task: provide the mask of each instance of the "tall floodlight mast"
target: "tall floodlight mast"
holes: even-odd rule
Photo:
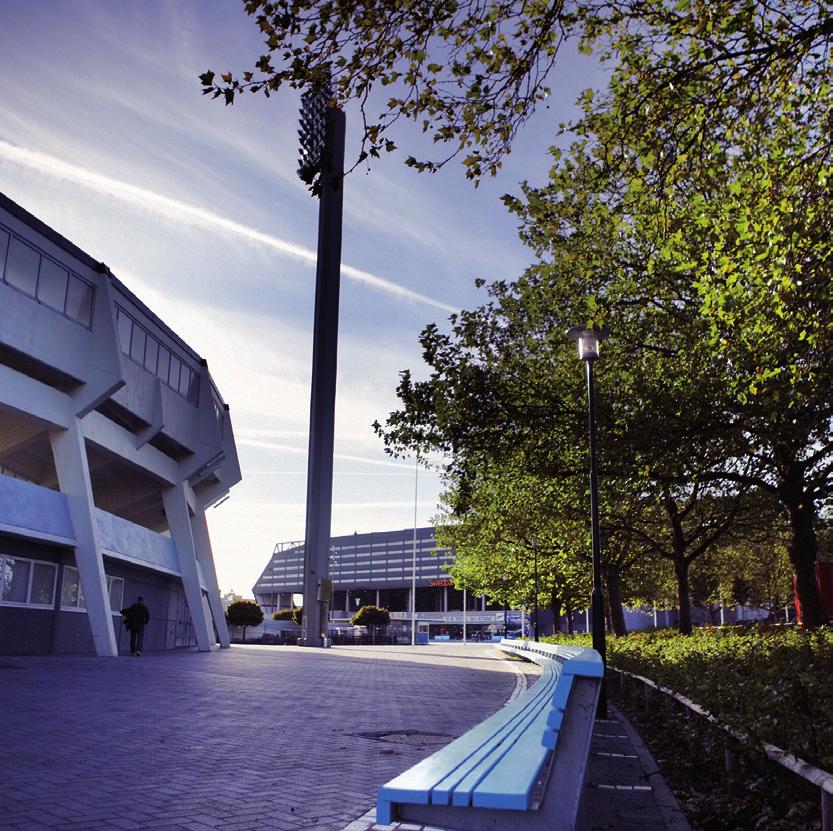
[[[300,156],[298,174],[314,196],[319,198],[319,212],[308,461],[302,631],[301,645],[320,647],[327,645],[327,622],[332,586],[329,576],[335,405],[343,200],[345,113],[335,106],[330,84],[303,95],[300,119]]]

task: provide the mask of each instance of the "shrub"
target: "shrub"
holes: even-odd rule
[[[226,619],[229,625],[238,626],[243,627],[243,642],[245,640],[247,626],[258,626],[263,620],[264,616],[261,607],[254,600],[242,600],[231,603],[226,611]]]
[[[386,626],[390,623],[390,614],[388,610],[371,605],[367,605],[358,609],[351,619],[351,624],[355,626],[365,626],[369,627]]]

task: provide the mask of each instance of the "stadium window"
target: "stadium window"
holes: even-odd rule
[[[117,323],[121,348],[123,353],[129,354],[130,350],[130,342],[132,331],[133,323],[130,317],[119,308],[117,306]]]
[[[38,282],[37,295],[39,301],[60,312],[64,312],[65,307],[69,274],[67,270],[48,259],[42,257]]]
[[[68,610],[85,611],[87,607],[83,591],[80,582],[77,568],[68,566],[64,570],[61,597],[61,610]],[[106,575],[106,584],[111,612],[118,613],[123,606],[124,584],[124,579]]]
[[[57,568],[54,564],[24,558],[0,555],[0,603],[10,605],[28,605],[45,608],[53,608]]]
[[[134,324],[131,338],[130,357],[141,365],[144,365],[144,357],[146,341],[146,332],[139,326]]]
[[[152,337],[148,337],[145,352],[144,367],[150,372],[155,375],[157,366],[157,359],[159,350],[159,346],[156,340]]]
[[[35,298],[40,257],[39,253],[21,240],[17,238],[12,238],[9,249],[5,273],[6,282]]]
[[[171,352],[165,347],[160,345],[158,352],[158,357],[156,375],[167,384],[167,381],[170,369]]]
[[[67,290],[66,315],[89,328],[92,319],[93,287],[70,273]]]
[[[170,368],[168,383],[171,388],[178,391],[179,387],[179,380],[181,368],[181,363],[178,358],[171,355]]]

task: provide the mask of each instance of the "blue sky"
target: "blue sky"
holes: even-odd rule
[[[221,588],[249,595],[276,542],[303,538],[317,205],[296,175],[298,94],[288,91],[271,98],[245,97],[231,108],[202,96],[198,75],[207,69],[240,71],[250,68],[261,49],[257,28],[234,0],[144,0],[140,3],[73,0],[5,0],[0,38],[0,190],[108,266],[206,360],[231,410],[244,479],[208,517]],[[474,289],[474,278],[511,279],[530,261],[499,198],[525,179],[542,183],[549,165],[546,151],[579,92],[597,75],[590,63],[573,55],[562,61],[549,107],[540,111],[522,135],[500,176],[473,189],[458,164],[430,177],[403,167],[404,152],[376,162],[370,171],[356,170],[346,181],[332,528],[334,534],[412,527],[414,519],[414,465],[388,459],[369,425],[396,407],[395,388],[402,368],[424,376],[417,336],[427,322],[445,323],[450,311],[480,303],[484,292]],[[440,484],[436,474],[420,471],[417,520],[425,525],[435,513]],[[355,158],[358,120],[347,108],[348,159]],[[399,146],[419,137],[396,134]]]

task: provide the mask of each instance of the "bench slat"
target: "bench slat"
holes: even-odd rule
[[[471,829],[487,827],[549,828],[547,816],[562,817],[564,828],[575,821],[589,747],[595,703],[604,673],[601,657],[590,649],[504,641],[500,647],[533,660],[543,667],[540,680],[515,701],[445,747],[386,784],[378,791],[377,822],[390,824],[396,815],[425,823],[445,818],[445,824]],[[551,778],[540,806],[531,802],[542,773]],[[547,812],[535,818],[526,812]]]
[[[552,686],[553,672],[549,671],[524,695],[443,748],[385,784],[379,791],[379,798],[394,802],[401,801],[427,805],[435,788],[482,748],[491,746],[496,736],[504,735],[522,721],[529,711],[547,702]],[[447,797],[444,805],[450,801]]]
[[[539,738],[544,724],[540,728],[532,727],[539,722],[542,716],[545,720],[549,707],[549,703],[556,680],[553,675],[546,687],[538,697],[534,708],[529,708],[523,719],[518,721],[511,732],[499,737],[480,753],[476,754],[455,772],[453,777],[439,789],[443,791],[443,800],[432,798],[432,802],[442,802],[447,805],[449,795],[451,804],[458,806],[464,806],[472,804],[472,794],[477,786],[501,760],[504,756],[529,729],[538,729]]]
[[[543,766],[549,758],[550,752],[541,742],[541,734],[546,723],[547,712],[542,712],[530,726],[529,730],[520,737],[504,755],[497,766],[481,781],[473,791],[471,804],[476,807],[524,810],[529,808],[531,795],[540,775]]]

